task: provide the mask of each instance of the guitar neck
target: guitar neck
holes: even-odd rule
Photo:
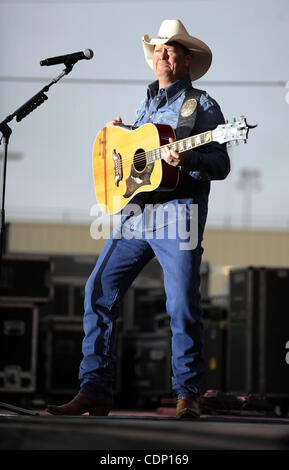
[[[181,153],[194,148],[201,146],[210,142],[213,140],[212,135],[212,131],[206,131],[206,132],[177,141],[174,142],[155,149],[150,150],[146,152],[146,160],[148,164],[153,162],[162,158],[161,153],[161,149],[166,146],[174,150],[179,153]]]

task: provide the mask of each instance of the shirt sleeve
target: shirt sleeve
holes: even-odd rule
[[[139,127],[139,123],[140,123],[145,113],[147,102],[147,98],[143,100],[140,105],[136,112],[136,116],[135,120],[132,125],[133,128],[135,128]]]
[[[191,174],[191,176],[201,181],[208,180],[221,180],[226,178],[230,171],[230,161],[225,144],[220,144],[217,142],[211,142],[198,148],[198,150],[190,150],[186,152],[180,166],[181,171],[184,171]],[[200,99],[196,123],[192,135],[196,135],[203,132],[214,129],[220,124],[225,123],[224,118],[220,108],[217,102],[206,94],[203,94]]]

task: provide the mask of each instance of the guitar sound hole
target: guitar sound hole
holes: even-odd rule
[[[133,162],[135,167],[136,171],[140,172],[143,171],[146,166],[146,161],[145,152],[144,150],[140,148],[135,153]]]

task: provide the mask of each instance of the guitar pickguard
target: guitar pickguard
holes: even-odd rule
[[[126,191],[124,195],[122,196],[125,198],[129,198],[140,186],[147,185],[151,184],[150,178],[154,167],[154,163],[152,163],[147,165],[143,171],[141,172],[135,170],[134,165],[131,165],[131,171],[129,176],[126,180]]]

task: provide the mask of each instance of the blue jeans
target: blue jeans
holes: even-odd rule
[[[116,322],[118,315],[118,306],[127,290],[145,265],[156,255],[164,273],[164,285],[166,296],[166,307],[170,320],[172,335],[172,390],[176,399],[183,397],[198,398],[200,393],[199,386],[203,370],[203,328],[200,301],[200,266],[203,250],[201,246],[203,227],[198,224],[196,246],[192,249],[180,249],[180,242],[190,239],[176,229],[176,237],[168,234],[172,227],[170,217],[165,218],[164,223],[160,225],[154,221],[146,233],[140,223],[145,220],[147,212],[146,208],[140,216],[124,217],[121,223],[106,242],[94,269],[86,284],[84,322],[83,359],[80,365],[79,378],[81,382],[81,391],[101,401],[113,402],[113,385],[115,376],[116,356],[115,350],[116,342]],[[175,207],[183,203],[184,212],[180,216],[187,226],[190,220],[189,200],[174,201]]]

